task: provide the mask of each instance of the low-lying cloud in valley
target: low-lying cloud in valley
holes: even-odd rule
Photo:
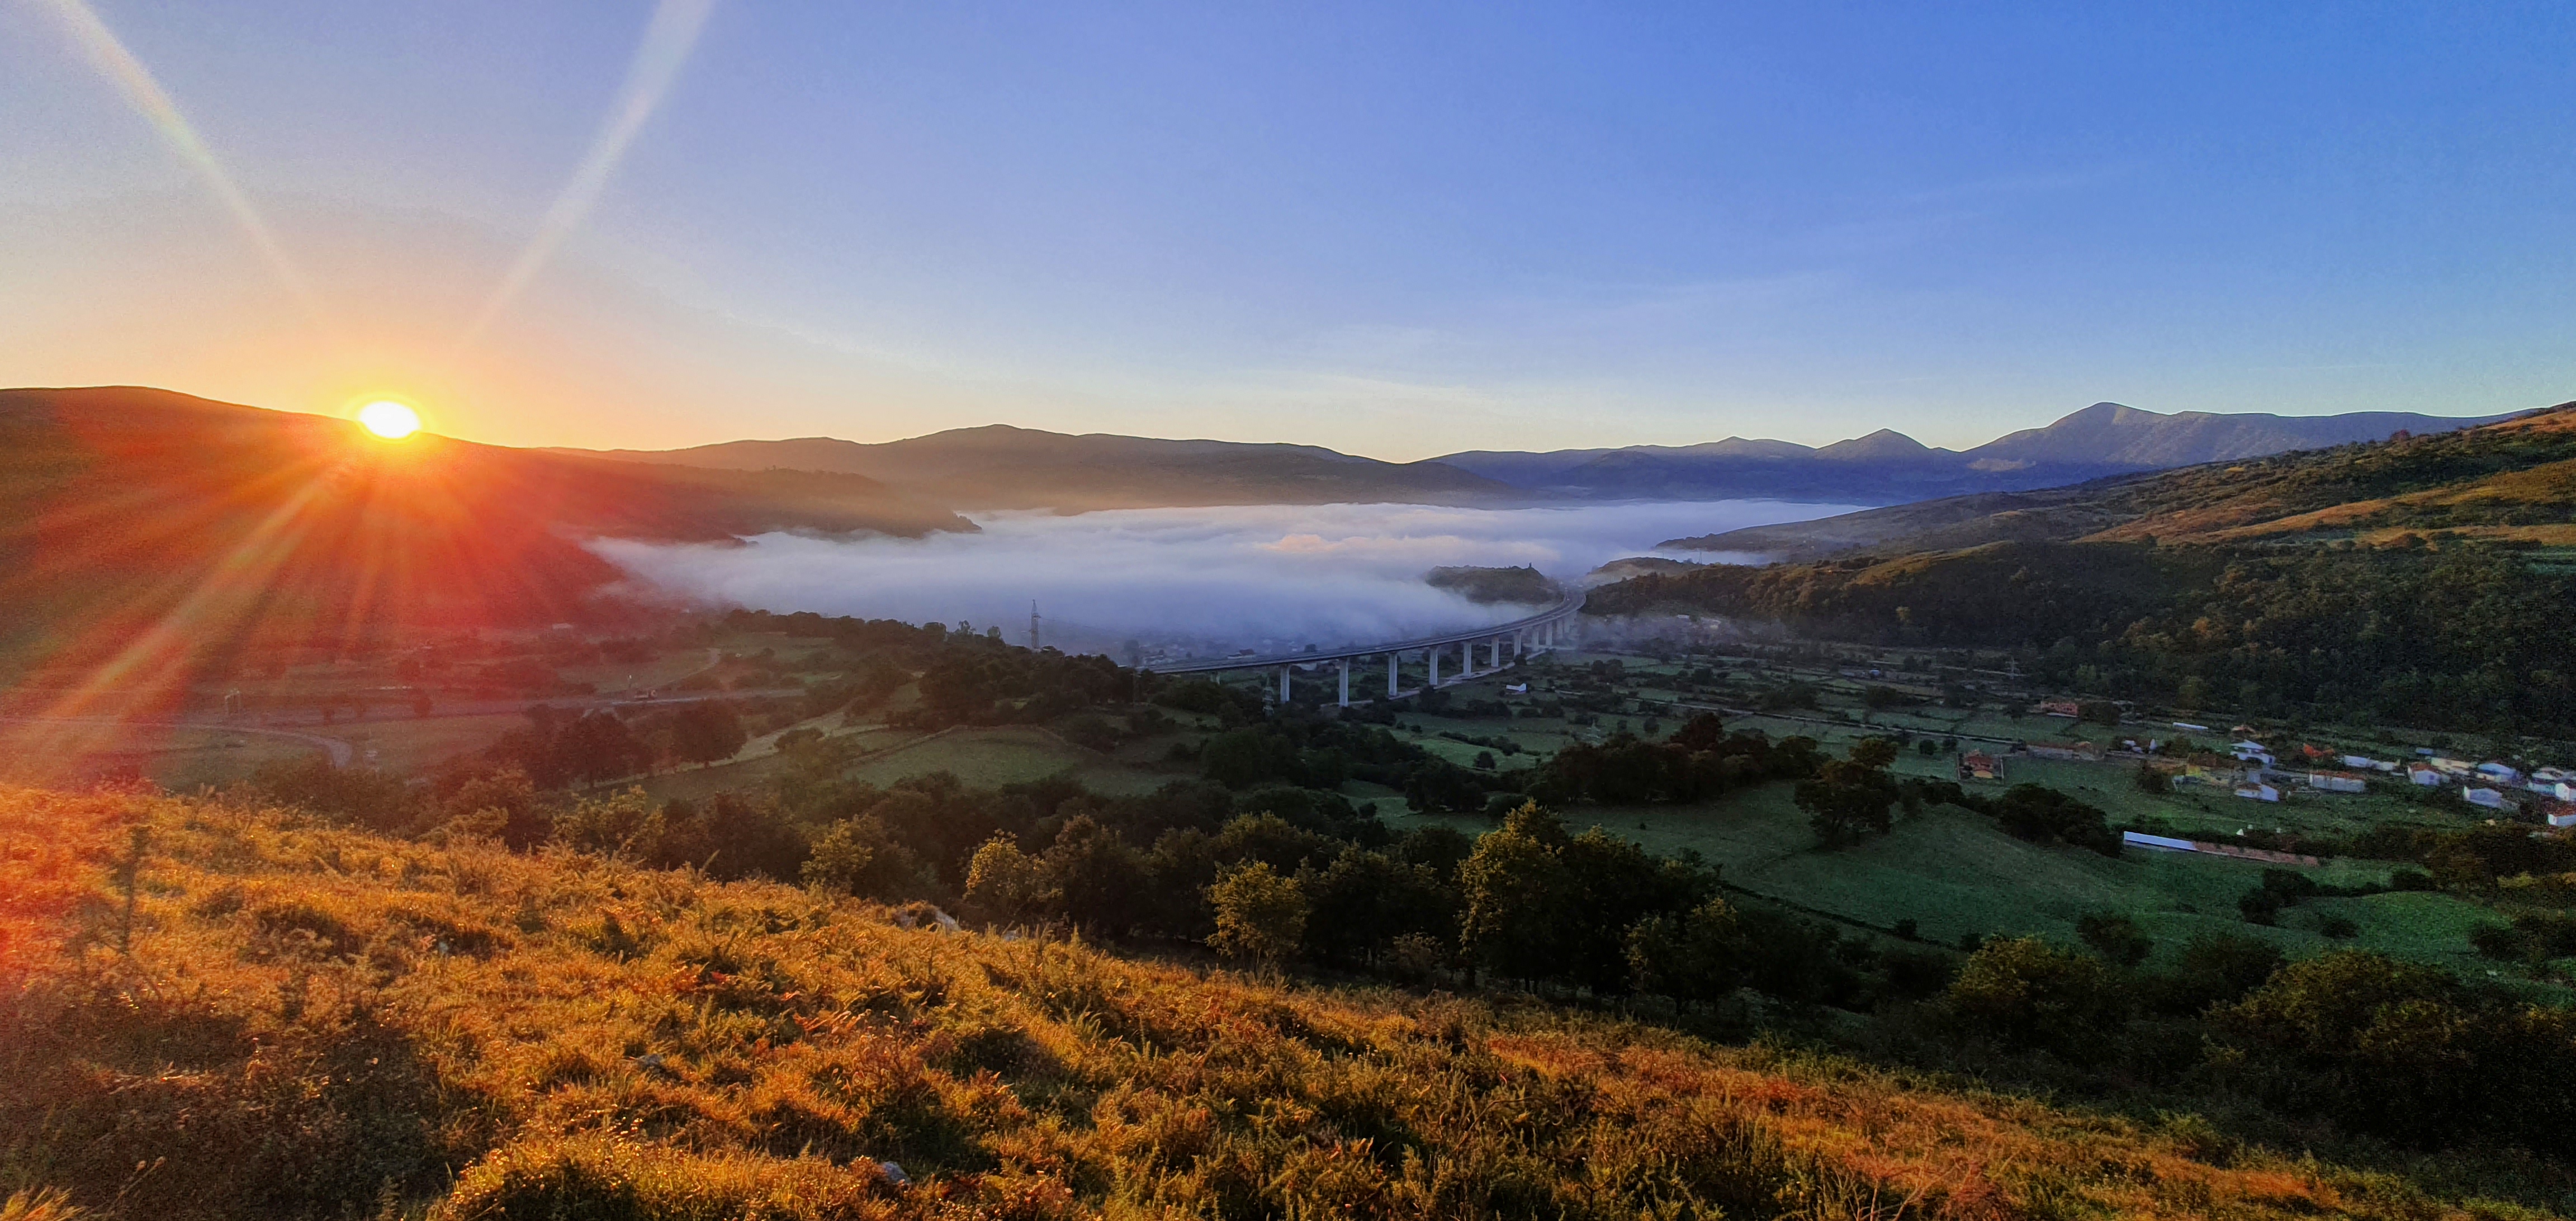
[[[1479,605],[1422,583],[1427,570],[1441,565],[1530,566],[1568,583],[1609,559],[1650,554],[1661,539],[1838,514],[1851,506],[1725,501],[1492,510],[1406,505],[1265,506],[1101,511],[1074,515],[1020,512],[977,515],[981,534],[826,539],[774,533],[740,546],[663,545],[601,539],[593,548],[643,581],[680,595],[770,610],[999,626],[1015,641],[1023,637],[1032,598],[1046,617],[1048,643],[1076,650],[1112,649],[1127,639],[1215,648],[1360,643],[1518,618],[1527,608]]]

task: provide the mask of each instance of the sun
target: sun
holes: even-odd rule
[[[367,430],[383,440],[399,440],[410,436],[420,428],[421,422],[417,412],[408,405],[392,400],[379,400],[367,404],[357,411],[357,419]]]

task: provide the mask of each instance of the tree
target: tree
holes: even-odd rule
[[[2153,949],[2153,942],[2131,917],[2102,913],[2089,913],[2079,917],[2076,924],[2078,936],[2106,962],[2123,967],[2134,967],[2144,960]]]
[[[2165,794],[2172,790],[2171,780],[2167,773],[2142,760],[2133,773],[2133,783],[2139,791],[2150,794]]]
[[[1947,991],[1947,1005],[1957,1017],[2015,1047],[2043,1047],[2075,1060],[2097,1059],[2108,1054],[2127,1018],[2124,996],[2100,961],[2056,947],[2037,937],[1989,938],[1969,959]]]
[[[2440,969],[2371,952],[2345,950],[2290,964],[2241,1001],[2212,1015],[2221,1039],[2243,1063],[2254,1091],[2287,1110],[2323,1112],[2355,1129],[2418,1144],[2451,1143],[2464,1128],[2528,1140],[2554,1141],[2570,1120],[2569,1077],[2576,1069],[2569,1015],[2471,991]]]
[[[575,850],[647,860],[659,854],[665,823],[660,810],[654,807],[642,787],[632,787],[606,797],[583,798],[553,822],[554,840]]]
[[[1229,957],[1250,958],[1269,966],[1294,953],[1303,938],[1310,910],[1308,901],[1295,879],[1281,876],[1267,862],[1255,861],[1223,875],[1205,891],[1217,926],[1207,944]]]
[[[672,750],[677,757],[685,761],[706,764],[729,758],[742,749],[749,738],[737,712],[728,702],[702,699],[684,706],[675,714],[672,724]]]
[[[969,864],[964,894],[968,915],[983,919],[1010,922],[1030,920],[1044,910],[1045,880],[1041,863],[1020,849],[1011,836],[998,834],[977,849]]]
[[[553,736],[552,749],[559,770],[570,779],[591,784],[641,771],[650,753],[614,712],[592,711],[559,726]]]
[[[1475,848],[1457,870],[1462,902],[1461,947],[1471,960],[1505,976],[1529,979],[1545,978],[1559,973],[1561,932],[1565,927],[1566,876],[1560,854],[1568,838],[1560,821],[1532,802],[1509,814],[1503,827],[1478,838]]]
[[[1384,853],[1349,844],[1321,870],[1306,869],[1296,876],[1311,908],[1305,939],[1307,949],[1318,957],[1334,960],[1374,957],[1407,935],[1436,936],[1445,941],[1454,935],[1454,899],[1431,867],[1396,859]]]
[[[1047,891],[1056,896],[1066,918],[1079,926],[1110,936],[1124,935],[1149,908],[1145,888],[1149,876],[1143,855],[1113,830],[1085,813],[1068,820],[1041,859]]]
[[[2116,858],[2121,849],[2121,836],[2109,829],[2104,811],[2056,790],[2033,784],[2016,784],[1987,806],[2001,829],[2015,837],[2042,844],[2058,840]]]
[[[863,897],[889,901],[917,898],[933,890],[934,881],[917,857],[891,835],[883,821],[872,815],[841,820],[816,839],[802,871],[805,882]]]
[[[1885,832],[1891,825],[1890,810],[1899,796],[1898,787],[1885,770],[1897,758],[1898,748],[1891,740],[1869,737],[1853,744],[1846,760],[1822,763],[1814,777],[1799,782],[1794,789],[1794,803],[1810,814],[1811,826],[1826,847],[1841,847],[1872,831]]]
[[[1682,1003],[1715,1001],[1726,997],[1744,982],[1746,967],[1741,924],[1734,909],[1722,899],[1713,899],[1688,913],[1652,915],[1630,927],[1626,936],[1626,961],[1634,988],[1666,996]]]

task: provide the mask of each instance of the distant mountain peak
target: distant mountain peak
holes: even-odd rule
[[[1930,456],[1935,451],[1906,434],[1887,428],[1882,428],[1864,436],[1834,443],[1815,450],[1814,457],[1836,460],[1881,460]]]

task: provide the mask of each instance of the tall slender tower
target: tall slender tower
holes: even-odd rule
[[[1032,599],[1028,635],[1028,646],[1031,651],[1037,651],[1041,644],[1040,624],[1041,620],[1036,600]]]

